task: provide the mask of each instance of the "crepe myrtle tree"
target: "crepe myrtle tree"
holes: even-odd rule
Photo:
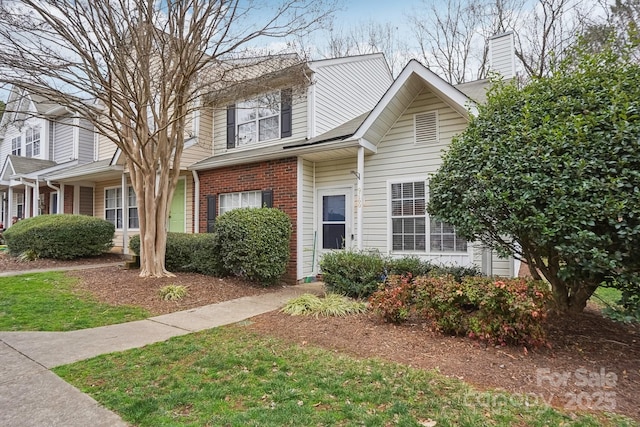
[[[140,216],[141,252],[141,276],[158,277],[170,275],[164,264],[169,206],[179,175],[179,168],[190,115],[206,95],[211,106],[216,103],[216,95],[231,87],[242,87],[242,82],[256,76],[251,66],[268,73],[274,54],[282,51],[258,50],[257,46],[280,40],[272,45],[283,46],[288,37],[302,35],[317,28],[333,9],[332,0],[163,0],[0,0],[0,85],[13,85],[61,106],[88,120],[102,137],[111,141],[121,150],[136,194]]]
[[[429,213],[456,226],[457,231],[469,239],[477,240],[503,254],[513,254],[527,263],[535,279],[543,277],[550,283],[559,312],[581,312],[595,289],[604,283],[622,288],[627,297],[640,295],[640,84],[640,65],[609,48],[594,55],[577,48],[571,58],[564,61],[550,77],[535,79],[521,89],[512,83],[496,82],[489,92],[486,104],[479,106],[467,129],[453,141],[440,168],[430,181]]]

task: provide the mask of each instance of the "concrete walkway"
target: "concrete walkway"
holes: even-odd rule
[[[140,321],[69,332],[0,332],[0,427],[53,426],[77,427],[127,426],[118,415],[102,407],[88,395],[84,394],[48,370],[54,367],[90,358],[102,354],[126,350],[166,340],[172,337],[233,323],[280,308],[291,298],[306,292],[321,293],[323,288],[322,283],[311,283],[282,288],[269,294],[246,297],[189,310],[159,316]]]

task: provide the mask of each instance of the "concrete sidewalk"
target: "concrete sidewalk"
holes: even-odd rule
[[[281,308],[287,300],[303,293],[322,293],[323,283],[310,283],[283,288],[268,294],[246,297],[189,310],[159,316],[140,321],[70,332],[0,332],[0,425],[5,427],[12,426],[79,426],[126,426],[120,417],[98,405],[96,401],[68,384],[47,369],[103,354],[141,347],[177,336],[215,327],[238,322],[251,317]]]

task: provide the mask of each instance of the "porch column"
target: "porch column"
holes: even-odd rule
[[[12,220],[13,216],[15,216],[12,211],[13,209],[13,188],[9,186],[7,196],[8,197],[7,204],[6,217],[5,228],[9,228],[12,224]]]
[[[363,216],[364,194],[364,147],[360,146],[358,149],[357,158],[357,174],[358,172],[357,180],[357,226],[356,230],[357,240],[357,246],[358,250],[363,250]]]
[[[23,200],[24,202],[23,219],[26,218],[30,218],[31,216],[31,210],[33,193],[31,185],[25,182],[23,182],[24,186],[24,196]]]
[[[40,200],[39,181],[37,177],[36,176],[35,183],[35,184],[33,188],[33,197],[34,205],[33,216],[35,217],[39,215],[40,205]]]

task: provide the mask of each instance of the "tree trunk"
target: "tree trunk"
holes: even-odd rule
[[[172,277],[176,276],[166,270],[165,263],[168,215],[169,211],[168,206],[172,196],[175,185],[170,185],[172,181],[168,175],[163,177],[161,173],[156,179],[156,173],[147,173],[138,170],[131,172],[132,181],[137,195],[140,227],[140,277]]]

